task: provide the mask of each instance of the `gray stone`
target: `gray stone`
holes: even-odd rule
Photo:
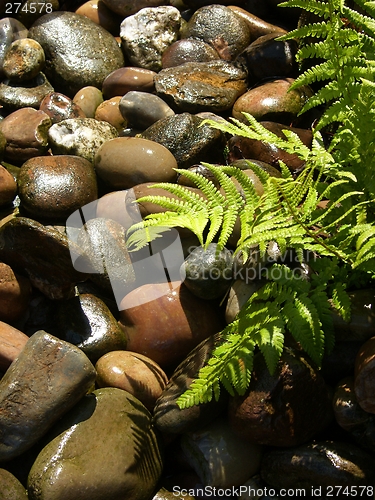
[[[133,91],[128,91],[121,99],[119,105],[120,112],[127,122],[128,126],[141,130],[143,130],[159,120],[175,114],[168,104],[159,97],[153,94],[147,92]]]
[[[51,126],[48,133],[51,149],[55,155],[75,155],[86,159],[92,162],[98,149],[107,141],[118,137],[118,133],[115,127],[106,122],[101,122],[92,118],[70,118],[72,119],[63,120]]]
[[[215,113],[228,110],[232,107],[234,103],[247,89],[246,80],[247,75],[246,72],[225,61],[212,61],[210,62],[186,63],[177,67],[167,68],[160,71],[155,77],[155,87],[156,91],[173,109],[177,108],[180,111],[187,111],[193,113],[198,113],[204,111],[211,111]]]
[[[224,161],[222,153],[224,146],[224,136],[221,132],[206,125],[201,126],[203,119],[189,113],[181,113],[160,120],[148,128],[141,134],[143,138],[159,143],[168,149],[176,159],[179,168],[187,168],[199,162],[206,161],[211,163]]]
[[[56,90],[71,97],[83,87],[90,86],[101,88],[104,79],[113,71],[123,66],[124,60],[122,52],[113,36],[103,28],[87,18],[71,12],[64,12],[60,11],[45,15],[38,19],[30,29],[29,37],[39,42],[45,51],[46,59],[46,74]]]
[[[54,89],[43,73],[39,73],[35,78],[21,84],[15,83],[7,79],[3,80],[0,84],[0,103],[6,110],[11,111],[26,107],[39,108],[41,102],[48,94],[54,91]]]
[[[132,65],[155,71],[159,71],[162,67],[162,56],[164,51],[174,42],[178,39],[181,22],[181,14],[177,8],[170,6],[162,6],[158,7],[143,8],[135,14],[125,18],[121,25],[120,34],[123,48],[126,55]]]
[[[30,500],[56,500],[62,498],[80,500],[144,500],[151,499],[162,471],[162,461],[158,441],[151,422],[151,415],[140,402],[126,391],[116,388],[99,389],[82,399],[61,421],[52,431],[52,439],[39,454],[31,469],[28,479],[28,494]]]
[[[12,364],[0,382],[0,461],[6,461],[18,456],[31,447],[47,432],[58,419],[81,399],[93,383],[95,379],[95,369],[84,353],[76,347],[53,336],[43,331],[38,331],[31,337],[17,358]]]

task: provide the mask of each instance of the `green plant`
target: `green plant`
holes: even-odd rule
[[[258,348],[264,356],[270,371],[274,371],[283,350],[285,335],[288,331],[319,367],[324,353],[333,347],[334,335],[331,314],[332,306],[346,320],[350,320],[350,301],[346,290],[357,281],[372,282],[375,270],[374,178],[371,167],[375,151],[371,135],[374,128],[374,112],[370,109],[374,98],[374,46],[375,20],[347,7],[344,0],[288,0],[284,5],[300,7],[322,18],[321,22],[303,26],[285,36],[308,41],[301,45],[298,55],[300,61],[314,56],[322,61],[300,75],[294,86],[324,80],[329,80],[307,103],[305,110],[324,104],[325,109],[315,130],[311,149],[305,146],[295,133],[284,131],[285,138],[281,138],[267,130],[250,115],[246,115],[248,125],[237,120],[219,122],[207,121],[211,126],[228,133],[268,142],[297,155],[305,161],[305,168],[295,180],[285,165],[281,164],[281,178],[272,177],[250,162],[249,166],[258,176],[264,187],[264,194],[258,194],[249,178],[240,170],[231,166],[206,165],[216,177],[219,188],[199,174],[183,171],[201,190],[203,197],[179,185],[164,183],[157,184],[177,198],[148,196],[142,199],[164,206],[166,213],[152,215],[130,229],[128,244],[138,249],[167,229],[176,226],[188,228],[196,234],[202,246],[206,247],[214,240],[220,249],[227,243],[236,221],[240,220],[241,234],[235,250],[245,262],[254,246],[259,247],[260,255],[265,256],[272,243],[282,255],[287,249],[294,249],[301,264],[307,251],[315,257],[308,262],[312,276],[306,281],[296,274],[284,263],[274,263],[265,285],[252,295],[233,322],[223,330],[210,358],[188,390],[177,400],[181,408],[218,398],[221,384],[232,394],[245,392],[251,377],[253,356]],[[336,130],[327,148],[321,133],[326,125],[337,122]],[[373,2],[356,1],[359,6],[373,14]],[[234,180],[242,187],[240,195]]]

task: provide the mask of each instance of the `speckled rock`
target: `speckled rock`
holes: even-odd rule
[[[42,111],[38,111],[32,108],[27,107],[13,112],[0,122],[0,130],[4,136],[7,142],[4,154],[5,158],[9,161],[17,164],[21,164],[28,159],[45,154],[48,147],[48,131],[52,124],[48,115]]]
[[[96,108],[95,115],[95,119],[100,121],[104,121],[109,123],[119,131],[127,127],[127,121],[121,113],[120,110],[120,102],[122,98],[119,95],[110,99],[104,101]]]
[[[75,118],[86,118],[85,114],[81,108],[76,104],[68,97],[63,94],[56,92],[52,92],[45,97],[40,104],[39,109],[47,114],[51,118],[52,124],[54,124],[66,119]]]
[[[26,38],[28,34],[27,28],[18,20],[14,18],[10,17],[5,17],[0,20],[0,76],[3,77],[4,75],[2,68],[3,63],[6,51],[7,51],[13,41],[23,38]]]
[[[103,82],[103,93],[106,99],[117,96],[123,96],[130,91],[139,91],[152,92],[155,90],[154,79],[157,73],[151,70],[136,67],[126,66],[111,73]]]
[[[92,164],[87,160],[78,156],[57,155],[32,158],[24,163],[20,170],[18,178],[19,196],[22,206],[30,215],[38,218],[55,219],[64,219],[77,209],[96,199],[98,195],[96,177]]]
[[[201,126],[203,119],[189,113],[180,113],[160,120],[141,133],[142,137],[158,143],[164,146],[172,153],[176,160],[179,168],[187,168],[202,161],[213,162],[223,160],[222,153],[224,146],[224,136],[221,132],[206,125]]]
[[[54,155],[75,155],[86,159],[92,162],[98,149],[106,142],[117,137],[118,133],[115,127],[106,122],[101,122],[91,118],[73,118],[64,120],[51,126],[48,132],[49,142]]]
[[[108,31],[114,36],[119,36],[120,24],[122,19],[107,7],[103,0],[89,0],[84,3],[76,10],[76,14],[82,15],[88,18]]]
[[[261,469],[261,476],[272,488],[306,488],[309,492],[313,486],[322,487],[322,494],[324,495],[336,490],[331,488],[338,486],[373,486],[373,473],[375,465],[373,457],[357,446],[348,443],[331,441],[320,441],[310,444],[290,449],[270,451],[264,458]]]
[[[206,62],[220,59],[218,52],[213,47],[201,40],[191,38],[185,38],[177,41],[170,45],[164,52],[162,56],[162,68],[174,67],[187,62]]]
[[[0,228],[0,260],[8,264],[13,268],[23,270],[30,280],[33,286],[40,290],[43,294],[52,299],[65,299],[74,295],[74,285],[85,278],[85,275],[73,268],[67,237],[62,233],[51,227],[47,227],[31,219],[23,217],[17,217],[9,221]]]
[[[10,325],[6,322],[0,321],[0,371],[5,373],[13,361],[17,358],[21,351],[25,346],[29,338],[29,337],[19,330]]]
[[[94,118],[97,107],[103,102],[103,95],[101,91],[97,88],[92,86],[84,87],[77,92],[73,98],[73,103],[79,106],[82,110],[87,118]]]
[[[240,17],[235,14],[232,10],[225,6],[217,4],[211,5],[202,7],[195,11],[187,23],[182,30],[182,38],[194,38],[199,39],[211,45],[217,51],[221,58],[228,61],[232,60],[243,50],[250,44],[250,31],[247,23]]]
[[[88,261],[83,263],[75,262],[76,269],[90,273],[91,280],[111,294],[114,293],[115,297],[119,302],[128,291],[132,290],[135,279],[134,271],[125,241],[125,230],[123,226],[114,220],[101,218],[93,218],[86,221],[81,221],[83,225],[79,231],[76,241],[78,245],[82,250]],[[69,218],[66,226],[70,225]]]
[[[122,17],[126,17],[134,14],[141,9],[148,7],[156,7],[164,4],[164,0],[126,0],[125,2],[122,0],[103,0],[110,10]]]
[[[291,85],[295,81],[292,77],[291,78],[278,79],[266,82],[246,92],[237,99],[233,106],[232,116],[240,120],[246,122],[246,118],[241,114],[244,112],[251,114],[258,120],[279,122],[288,125],[295,119],[303,107],[307,100],[313,93],[309,87],[305,86],[300,87],[294,90],[289,90]]]
[[[246,92],[246,72],[225,61],[188,63],[175,67],[163,69],[154,78],[156,92],[174,109],[195,113],[206,111],[219,112],[229,110],[240,96]]]
[[[174,367],[201,341],[220,330],[221,322],[216,307],[209,303],[204,303],[196,297],[183,285],[173,281],[172,283],[146,284],[134,290],[125,296],[121,304],[120,323],[123,327],[128,338],[128,349],[146,356],[158,363],[164,369]]]
[[[4,167],[0,164],[0,207],[10,204],[14,199],[17,193],[17,185],[15,180],[12,174]]]
[[[162,56],[167,47],[178,39],[181,22],[181,15],[179,10],[173,6],[163,5],[165,6],[144,8],[140,10],[135,14],[125,18],[121,24],[120,35],[124,52],[130,62],[130,64],[154,71],[159,71],[162,67]]]
[[[188,461],[200,478],[203,485],[219,488],[228,488],[241,485],[248,479],[259,471],[262,454],[262,447],[245,441],[236,435],[230,427],[224,417],[219,418],[201,430],[184,434],[181,440],[181,447]]]
[[[104,302],[99,298],[92,294],[80,294],[80,295],[58,304],[56,310],[56,336],[79,347],[87,356],[90,360],[94,363],[102,356],[111,351],[126,349],[126,341],[125,336],[111,312]]]
[[[124,62],[122,52],[115,39],[110,33],[87,18],[71,12],[56,12],[42,16],[36,21],[29,31],[29,37],[39,42],[45,51],[46,59],[46,74],[56,90],[71,97],[84,86],[94,86],[100,88],[106,76],[115,70],[123,66]]]
[[[120,99],[119,108],[122,115],[126,120],[129,127],[132,127],[140,130],[144,130],[159,120],[161,120],[169,116],[175,116],[174,112],[163,99],[153,94],[147,92],[133,91],[129,91]]]
[[[331,420],[332,414],[330,397],[328,389],[319,372],[315,370],[301,354],[285,349],[281,357],[274,375],[270,375],[262,354],[257,354],[254,359],[254,368],[249,387],[244,396],[236,396],[231,399],[229,406],[229,417],[232,428],[243,438],[255,443],[273,446],[295,446],[308,441],[325,428]]]
[[[0,104],[9,112],[26,107],[30,107],[38,109],[42,100],[43,100],[46,95],[54,91],[54,89],[44,74],[41,71],[36,77],[31,80],[19,84],[8,79],[4,79],[0,84]]]
[[[168,381],[167,376],[158,364],[153,361],[149,358],[138,353],[123,350],[109,352],[100,358],[97,362],[95,366],[97,373],[96,384],[100,387],[116,387],[127,391],[138,399],[151,411],[154,407],[156,401],[160,396]]]
[[[185,285],[193,294],[202,299],[208,300],[223,297],[225,293],[231,285],[233,274],[233,257],[231,252],[225,248],[218,252],[217,243],[212,243],[205,249],[200,246],[193,250],[185,260],[182,266],[186,275],[184,282]]]
[[[0,460],[4,462],[20,455],[38,441],[58,419],[82,398],[95,379],[95,371],[93,366],[85,355],[78,348],[43,331],[34,334],[28,341],[17,358],[0,381],[0,420],[1,424],[0,443]]]
[[[24,487],[16,477],[6,469],[0,469],[0,482],[2,490],[1,493],[1,500],[27,500],[28,498],[26,491]]]
[[[225,391],[221,391],[218,401],[213,398],[211,401],[197,405],[180,409],[177,403],[178,398],[188,389],[200,370],[208,360],[216,344],[220,339],[217,333],[204,340],[194,348],[176,368],[172,374],[166,387],[157,401],[154,410],[154,421],[157,428],[164,434],[181,434],[198,430],[203,428],[216,419],[227,407],[228,395]]]
[[[31,297],[31,289],[29,280],[26,277],[14,272],[11,267],[4,263],[0,262],[0,320],[12,324],[18,320],[20,320],[23,314],[25,314]]]
[[[171,182],[176,178],[176,174],[173,169],[177,167],[176,159],[170,151],[162,145],[147,139],[135,137],[121,137],[105,142],[98,150],[95,157],[94,163],[97,174],[110,188],[119,189],[128,189],[140,183],[153,181],[156,182]]]
[[[73,498],[77,500],[90,500],[102,498],[113,500],[124,498],[128,500],[143,500],[151,498],[162,471],[162,460],[158,440],[152,426],[150,413],[137,399],[125,391],[115,388],[104,388],[97,390],[83,398],[62,420],[60,424],[54,427],[51,432],[52,439],[43,449],[32,466],[28,479],[28,492],[30,500]]]
[[[5,55],[3,65],[3,70],[7,78],[15,82],[21,82],[33,79],[43,69],[45,61],[45,56],[44,51],[40,44],[34,40],[27,38],[13,41]]]

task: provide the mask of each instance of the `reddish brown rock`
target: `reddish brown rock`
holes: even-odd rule
[[[42,111],[27,107],[13,112],[0,122],[0,130],[8,141],[5,150],[5,158],[10,162],[20,164],[29,159],[38,156],[44,155],[48,148],[48,130],[52,124],[50,117]]]
[[[0,321],[0,371],[4,372],[8,369],[11,364],[17,357],[26,344],[29,339],[29,337],[19,330],[4,322]]]
[[[80,15],[84,16],[88,18],[92,21],[101,26],[115,36],[119,34],[120,24],[121,20],[119,16],[118,16],[106,6],[104,1],[100,0],[89,0],[79,7],[75,12]]]
[[[144,285],[126,295],[121,303],[120,323],[124,328],[128,338],[128,349],[146,356],[158,363],[163,368],[175,367],[199,342],[222,329],[218,310],[211,303],[203,302],[188,291],[186,287],[176,282]]]
[[[97,88],[92,86],[86,86],[81,89],[77,92],[73,98],[73,102],[81,108],[87,118],[94,118],[96,109],[103,101],[103,95],[101,91]]]
[[[11,173],[7,169],[0,165],[0,206],[7,205],[13,201],[17,193],[17,185],[15,180]]]
[[[234,12],[238,16],[242,18],[247,24],[249,28],[251,40],[254,40],[261,36],[266,35],[270,33],[277,33],[281,34],[286,33],[286,30],[276,25],[267,22],[248,11],[242,8],[237,5],[229,5],[228,8]]]
[[[27,309],[31,294],[31,288],[29,280],[23,276],[15,274],[11,267],[4,263],[0,263],[0,320],[8,323],[12,323],[20,319]]]
[[[54,92],[47,95],[42,101],[39,109],[44,112],[50,117],[53,124],[69,118],[84,118],[86,117],[84,113],[80,107],[76,104],[68,97],[63,94],[56,92]]]
[[[118,130],[126,128],[127,124],[127,120],[123,116],[119,108],[119,104],[121,100],[121,96],[116,96],[101,103],[97,108],[95,112],[95,119],[101,121],[105,121],[109,123],[113,126]]]
[[[361,408],[367,412],[374,414],[375,412],[375,385],[374,381],[375,373],[375,337],[373,337],[363,344],[357,355],[355,363],[355,394]]]
[[[154,85],[154,78],[156,74],[154,71],[143,68],[127,66],[114,71],[107,76],[103,83],[102,89],[104,97],[107,99],[117,96],[121,96],[121,97],[130,91],[136,91],[153,92],[155,88]]]

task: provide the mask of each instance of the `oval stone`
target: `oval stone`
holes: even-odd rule
[[[163,52],[162,59],[162,68],[174,67],[187,62],[205,62],[220,59],[218,52],[210,45],[199,39],[187,38],[176,41],[172,44]]]
[[[40,110],[44,112],[50,117],[53,124],[61,121],[66,119],[75,118],[84,118],[86,117],[84,113],[80,107],[76,104],[68,97],[63,94],[56,92],[52,92],[45,97],[40,104]]]
[[[252,9],[245,10],[245,8],[242,8],[237,5],[229,5],[228,8],[232,10],[235,14],[243,19],[247,24],[249,26],[251,42],[259,37],[271,33],[287,34],[286,30],[276,25],[270,23],[252,13]]]
[[[174,116],[174,112],[163,99],[151,93],[136,91],[130,91],[121,98],[119,105],[119,108],[122,115],[126,120],[129,127],[144,130],[156,122],[169,116]]]
[[[97,186],[95,173],[92,164],[86,159],[76,156],[61,155],[59,156],[49,156],[32,158],[23,164],[18,177],[19,195],[22,205],[28,213],[34,216],[51,219],[62,219],[68,217],[72,212],[97,198]]]
[[[13,323],[22,318],[23,314],[25,314],[28,307],[31,296],[31,288],[29,280],[24,276],[15,273],[11,267],[4,263],[0,262],[0,320],[13,324]]]
[[[34,23],[29,32],[29,37],[39,42],[45,51],[46,59],[46,74],[56,90],[71,97],[84,86],[94,86],[100,89],[104,80],[111,72],[123,66],[124,60],[122,52],[118,45],[116,40],[110,33],[87,18],[71,12],[56,12],[42,16]]]
[[[4,322],[0,320],[0,371],[5,373],[11,364],[18,356],[26,344],[29,339],[29,337],[19,330]]]
[[[28,34],[27,28],[18,20],[14,18],[10,17],[5,17],[2,19],[0,19],[0,76],[3,77],[4,75],[2,69],[4,59],[6,52],[13,41],[18,40],[16,39],[26,38]]]
[[[109,140],[100,147],[96,154],[94,163],[97,174],[110,188],[117,189],[127,189],[144,182],[172,182],[176,177],[176,173],[173,168],[177,168],[177,163],[175,158],[167,148],[153,141],[146,139],[135,137],[121,137],[115,139]]]
[[[4,57],[3,70],[7,78],[15,82],[21,82],[33,79],[43,69],[45,61],[45,55],[42,46],[37,41],[27,38],[13,41]]]
[[[82,15],[88,18],[105,29],[109,32],[114,36],[118,36],[119,34],[121,19],[112,11],[107,7],[104,1],[100,0],[89,0],[82,4],[75,12],[77,14]]]
[[[127,127],[127,120],[122,114],[119,107],[121,99],[120,95],[104,101],[97,107],[95,113],[95,119],[100,121],[104,121],[109,123],[119,131]]]
[[[153,92],[155,88],[154,85],[154,77],[158,74],[149,69],[127,66],[114,71],[108,75],[104,81],[102,90],[105,97],[107,99],[117,96],[123,96],[130,91],[138,91]]]
[[[77,92],[73,98],[73,102],[83,111],[84,115],[88,118],[94,118],[96,109],[103,101],[103,95],[101,91],[97,88],[92,86],[84,87]]]
[[[32,466],[28,479],[28,492],[30,500],[68,498],[78,500],[104,499],[109,500],[143,500],[151,498],[161,474],[163,465],[157,437],[153,429],[150,414],[141,402],[125,391],[117,388],[101,388],[83,398],[62,420],[60,424],[53,429],[52,439],[43,449]]]
[[[28,496],[24,487],[18,479],[11,473],[7,470],[2,468],[0,470],[1,497],[2,500],[28,500]]]
[[[11,203],[14,199],[17,193],[17,185],[15,180],[12,174],[4,167],[0,164],[0,207]]]

